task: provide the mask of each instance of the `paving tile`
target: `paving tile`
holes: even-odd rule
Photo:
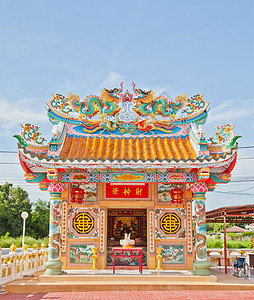
[[[178,299],[183,300],[198,300],[196,299],[205,300],[242,300],[240,299],[249,300],[254,300],[254,291],[243,291],[217,290],[209,291],[191,290],[185,291],[118,291],[96,292],[84,292],[78,293],[74,292],[64,293],[54,293],[20,294],[12,294],[0,295],[0,300],[174,300]]]

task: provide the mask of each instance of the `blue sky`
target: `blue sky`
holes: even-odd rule
[[[20,131],[19,124],[27,122],[39,125],[44,136],[48,137],[51,130],[44,107],[52,93],[61,93],[66,96],[68,92],[77,93],[83,99],[89,94],[99,94],[101,87],[115,88],[123,80],[128,84],[133,81],[142,89],[153,89],[159,93],[165,92],[173,98],[179,94],[186,93],[191,96],[197,93],[205,94],[204,98],[211,103],[210,115],[205,126],[208,138],[213,134],[215,126],[227,123],[236,125],[235,132],[243,136],[239,141],[239,146],[254,145],[254,1],[201,1],[119,1],[24,1],[0,1],[0,150],[16,150],[16,143],[11,135]],[[239,160],[233,174],[232,183],[218,187],[217,192],[208,193],[207,209],[228,205],[236,205],[244,203],[253,203],[254,189],[253,180],[254,159],[242,159],[248,157],[254,157],[254,149],[239,149]],[[22,169],[17,165],[8,165],[0,164],[1,171],[0,182],[10,181],[27,189],[32,200],[39,198],[48,199],[47,193],[39,191],[36,185],[32,186],[24,183]],[[17,154],[0,154],[0,162],[18,162]],[[235,194],[221,194],[222,190],[241,193]]]

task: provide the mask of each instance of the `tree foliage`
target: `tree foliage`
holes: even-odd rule
[[[31,221],[31,215],[32,205],[28,198],[28,193],[19,187],[13,187],[11,183],[6,183],[0,187],[0,235],[5,235],[8,231],[12,237],[16,237],[22,234],[23,222],[21,216],[21,212],[26,211],[29,215],[26,221],[29,224]]]
[[[222,223],[207,223],[206,225],[206,229],[207,233],[219,233],[224,230],[224,224]],[[244,227],[248,224],[234,223],[226,223],[226,228],[232,227],[233,226],[237,226],[241,228],[246,228]]]
[[[32,232],[32,236],[36,238],[45,237],[48,235],[49,229],[49,221],[50,207],[50,203],[46,201],[39,199],[33,206],[32,217],[31,228]]]
[[[26,233],[36,238],[45,237],[48,235],[49,221],[49,203],[45,201],[39,199],[36,203],[32,204],[29,199],[26,191],[19,187],[13,187],[13,185],[9,183],[5,183],[4,185],[0,185],[0,236],[4,236],[8,231],[11,237],[17,237],[22,235],[23,221],[21,217],[21,213],[25,210],[28,214],[28,218],[26,220]]]

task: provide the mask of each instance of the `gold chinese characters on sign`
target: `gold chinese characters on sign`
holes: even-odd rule
[[[136,185],[131,185],[107,184],[106,187],[106,198],[113,199],[148,199],[149,197],[149,191],[148,184]]]

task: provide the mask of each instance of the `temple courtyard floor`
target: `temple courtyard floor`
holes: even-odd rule
[[[193,276],[191,271],[164,271],[156,272],[148,270],[144,270],[142,276],[135,270],[117,270],[115,275],[112,274],[112,270],[93,271],[87,271],[83,270],[77,271],[70,271],[66,274],[61,276],[42,276],[43,272],[35,274],[33,277],[24,277],[22,280],[18,280],[5,286],[5,294],[0,295],[0,299],[10,300],[29,299],[35,300],[40,299],[54,300],[61,299],[106,299],[110,300],[115,299],[173,299],[177,298],[182,299],[231,299],[229,300],[237,299],[254,300],[254,277],[252,273],[249,279],[235,277],[231,275],[231,269],[229,268],[229,274],[224,274],[220,268],[212,268],[212,276],[208,277]]]
[[[254,291],[246,291],[218,290],[211,291],[195,290],[175,290],[173,291],[110,291],[80,292],[82,293],[74,292],[59,292],[27,294],[16,294],[0,295],[0,299],[7,300],[40,300],[38,299],[47,300],[61,300],[59,299],[68,300],[121,300],[155,300],[153,299],[162,300],[173,300],[178,299],[195,300],[199,299],[200,300],[237,300],[241,299],[248,300],[254,300]]]

